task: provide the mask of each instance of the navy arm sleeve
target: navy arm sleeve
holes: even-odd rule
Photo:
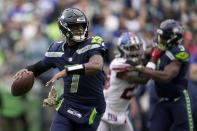
[[[45,65],[41,62],[43,61],[40,61],[32,65],[26,67],[26,68],[28,71],[32,71],[33,72],[35,77],[39,76],[41,74],[50,69],[50,67],[44,66]]]

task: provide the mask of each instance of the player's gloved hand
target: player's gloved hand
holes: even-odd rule
[[[162,51],[156,48],[154,48],[151,56],[151,60],[152,62],[156,62],[159,58],[162,52]]]
[[[43,107],[56,107],[58,104],[58,94],[55,88],[54,87],[53,85],[49,93],[48,98],[44,99],[43,102]]]
[[[125,68],[130,71],[135,71],[140,72],[144,70],[144,66],[142,65],[139,65],[135,66],[129,66]]]
[[[139,60],[127,60],[126,63],[132,66],[136,66],[141,64],[140,63]]]
[[[21,78],[23,73],[28,73],[30,72],[26,69],[22,69],[20,70],[14,75],[12,79],[13,79],[13,81],[17,79],[20,79]]]
[[[156,64],[155,64],[160,57],[160,56],[163,50],[164,52],[165,48],[165,47],[162,43],[158,43],[154,49],[153,50],[150,61],[147,63],[146,67],[149,68],[154,69],[155,71],[156,67]]]
[[[165,48],[163,44],[159,43],[158,43],[155,48],[154,48],[151,56],[151,60],[152,62],[156,62],[159,58],[163,50],[164,52]]]

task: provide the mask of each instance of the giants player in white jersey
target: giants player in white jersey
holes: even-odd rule
[[[106,110],[101,121],[97,131],[133,131],[133,128],[128,117],[128,109],[130,102],[131,99],[137,86],[137,79],[139,76],[138,72],[130,71],[126,71],[126,68],[131,65],[134,66],[143,66],[142,58],[144,49],[143,43],[141,39],[135,34],[131,32],[127,32],[127,33],[122,34],[118,42],[118,49],[120,53],[111,63],[109,69],[110,69],[109,74],[109,80],[104,90],[104,94],[106,102]]]

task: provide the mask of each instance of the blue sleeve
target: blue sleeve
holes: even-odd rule
[[[43,65],[49,68],[55,68],[54,62],[53,61],[53,57],[50,57],[49,54],[51,52],[53,52],[55,45],[54,47],[54,43],[52,43],[49,47],[45,53],[45,55],[43,59],[41,61]]]

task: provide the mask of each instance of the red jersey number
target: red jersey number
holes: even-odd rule
[[[130,87],[125,89],[121,96],[121,98],[126,99],[128,100],[132,98],[132,93],[136,88],[138,86],[134,86],[136,87],[130,88]]]

